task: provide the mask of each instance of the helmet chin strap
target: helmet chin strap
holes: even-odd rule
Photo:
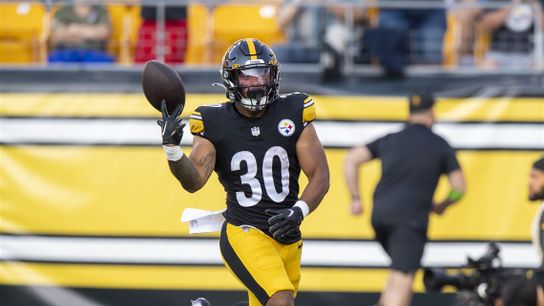
[[[255,87],[257,88],[248,88],[247,97],[242,97],[240,104],[250,111],[259,111],[265,108],[267,103],[267,99],[266,90],[263,88]]]

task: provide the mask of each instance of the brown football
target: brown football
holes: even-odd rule
[[[172,114],[176,107],[181,104],[183,109],[185,102],[185,89],[180,76],[175,70],[166,64],[157,60],[151,60],[146,63],[142,73],[142,86],[145,97],[154,108],[160,111],[161,109],[161,101],[165,100],[169,114]]]

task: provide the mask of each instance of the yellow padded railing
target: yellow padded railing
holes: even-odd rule
[[[0,3],[0,63],[36,63],[45,61],[47,46],[47,36],[49,24],[49,15],[42,4],[20,2],[22,3]]]

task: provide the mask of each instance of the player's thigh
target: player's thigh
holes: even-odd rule
[[[398,225],[391,230],[388,241],[388,248],[392,263],[390,268],[406,273],[413,273],[419,268],[425,245],[427,241],[427,236],[425,230],[402,225]]]
[[[301,277],[301,265],[300,267],[303,243],[302,240],[297,242],[283,247],[283,253],[282,255],[286,271],[291,282],[295,290],[295,295],[298,290],[299,284]]]
[[[269,298],[275,293],[279,291],[290,291],[295,292],[295,288],[292,283],[288,274],[282,253],[283,246],[272,238],[258,230],[250,227],[240,227],[225,223],[222,230],[220,244],[222,256],[227,266],[255,297],[264,305]]]

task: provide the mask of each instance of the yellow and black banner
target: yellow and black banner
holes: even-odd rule
[[[188,305],[188,298],[212,292],[225,302],[243,299],[242,288],[222,265],[216,234],[189,236],[187,225],[180,223],[181,212],[187,207],[215,210],[224,208],[224,192],[214,174],[203,191],[193,194],[186,193],[170,173],[161,145],[160,129],[155,122],[161,114],[149,106],[142,94],[110,94],[0,93],[0,296],[29,295],[20,305],[132,305],[125,299],[123,303],[116,302],[119,295],[146,292],[162,303],[144,302],[140,305]],[[438,121],[434,130],[458,150],[458,157],[467,179],[468,191],[463,199],[440,217],[431,216],[429,232],[430,239],[422,263],[426,267],[457,267],[465,263],[467,255],[477,257],[483,254],[489,241],[499,241],[504,267],[529,268],[537,265],[536,253],[530,243],[530,225],[538,207],[527,200],[527,184],[531,163],[544,153],[544,98],[496,98],[472,97],[463,99],[440,98],[436,107]],[[326,293],[345,293],[346,300],[351,294],[382,291],[386,278],[389,260],[373,239],[370,218],[373,190],[380,177],[380,164],[376,160],[363,168],[363,185],[366,214],[359,218],[349,214],[349,195],[343,182],[342,163],[348,148],[369,142],[385,134],[401,129],[408,114],[407,103],[403,97],[372,97],[312,96],[318,118],[313,123],[325,148],[331,171],[331,188],[318,210],[305,220],[302,229],[305,240],[302,264],[301,305],[319,305],[311,302]],[[220,95],[190,94],[183,115],[186,119],[198,105],[218,103],[225,99]],[[435,196],[440,199],[448,192],[446,181],[441,181]],[[185,153],[189,153],[192,135],[186,130],[183,141]],[[414,289],[423,292],[422,275],[418,272]],[[110,289],[120,290],[115,293],[104,293]],[[90,298],[99,290],[99,298]]]

